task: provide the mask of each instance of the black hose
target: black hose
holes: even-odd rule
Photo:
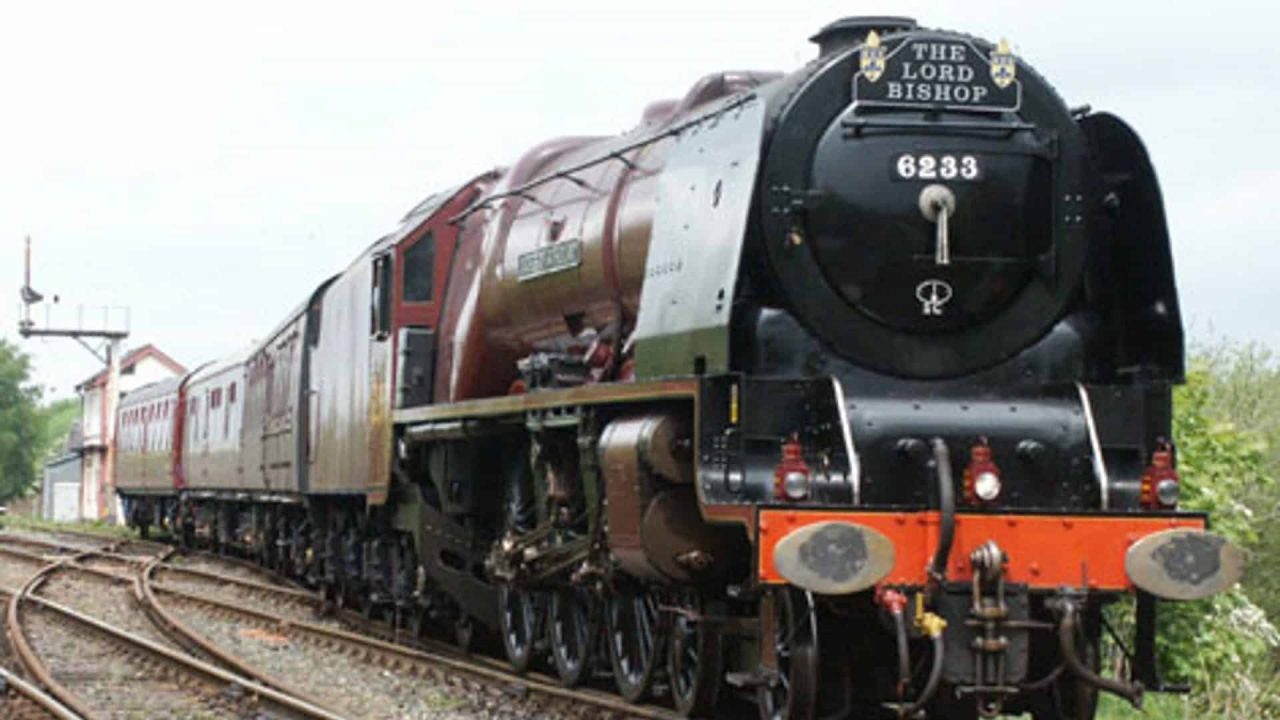
[[[929,568],[929,576],[939,584],[945,582],[948,563],[954,539],[956,506],[952,472],[948,447],[942,439],[935,437],[932,442],[935,470],[938,481],[941,526],[938,546]]]
[[[1129,684],[1100,676],[1082,662],[1076,651],[1075,640],[1077,625],[1077,611],[1075,603],[1064,603],[1063,618],[1059,626],[1059,638],[1063,659],[1068,669],[1088,684],[1126,699],[1137,709],[1141,709],[1143,696],[1143,686],[1139,683]]]
[[[910,717],[921,711],[928,703],[936,692],[941,681],[944,662],[945,648],[943,635],[939,633],[931,637],[933,644],[933,659],[929,676],[924,689],[921,694],[915,701],[900,712],[900,717]]]
[[[903,611],[895,610],[891,612],[896,627],[899,671],[898,698],[901,702],[911,681],[911,674],[908,639]]]
[[[1045,676],[1035,681],[1022,683],[1017,687],[1025,692],[1030,692],[1042,690],[1053,684],[1066,669],[1065,664],[1059,664]]]

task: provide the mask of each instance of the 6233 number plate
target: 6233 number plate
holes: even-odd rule
[[[901,153],[894,158],[891,174],[893,179],[910,181],[923,180],[976,181],[982,179],[982,165],[979,156],[970,154],[932,153]]]

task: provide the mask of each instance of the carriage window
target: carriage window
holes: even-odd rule
[[[435,243],[433,233],[430,232],[404,251],[402,274],[403,302],[430,302],[433,298]]]

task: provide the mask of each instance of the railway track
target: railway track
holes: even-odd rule
[[[110,717],[255,717],[335,720],[335,714],[192,657],[152,633],[141,632],[137,621],[129,622],[130,630],[88,615],[40,594],[41,588],[56,582],[55,575],[80,573],[99,582],[118,584],[128,578],[118,573],[74,564],[92,555],[87,553],[47,564],[16,592],[8,592],[7,630],[16,656],[28,674],[42,685],[73,714],[87,718]],[[121,606],[107,612],[119,624]]]
[[[320,597],[286,588],[273,588],[241,578],[223,577],[210,573],[193,573],[162,562],[153,562],[141,571],[140,584],[148,604],[165,616],[166,623],[229,665],[253,661],[261,649],[228,636],[226,628],[237,625],[241,634],[257,630],[260,636],[303,652],[330,657],[323,671],[314,671],[305,677],[277,675],[275,683],[311,684],[306,689],[335,681],[334,673],[372,675],[395,680],[387,688],[387,698],[398,697],[397,681],[427,678],[466,698],[451,709],[460,712],[472,710],[493,714],[495,710],[516,718],[534,715],[583,716],[672,717],[671,712],[659,708],[630,705],[609,694],[590,691],[570,691],[542,679],[508,673],[478,660],[419,650],[348,631],[335,623],[314,617],[321,608]],[[384,712],[372,706],[364,707],[365,716],[410,716],[452,705],[448,698],[440,698],[438,707],[404,707]],[[187,573],[188,587],[158,581],[156,577]],[[358,716],[341,697],[331,700],[341,710]],[[227,592],[256,594],[257,602],[248,602],[242,597],[227,597]],[[209,592],[197,592],[190,580],[209,582]],[[217,584],[234,586],[233,591],[214,589]],[[334,662],[335,657],[346,657],[350,662]],[[307,662],[313,670],[320,664]],[[283,613],[274,603],[285,606]]]
[[[49,562],[51,557],[29,549],[23,549],[0,544],[0,587],[15,590],[23,585],[29,579],[31,575]]]
[[[0,716],[12,720],[81,720],[79,716],[60,702],[6,668],[0,665]]]
[[[77,556],[89,556],[141,565],[149,557],[140,554],[118,551],[127,543],[120,541],[104,542],[96,546],[90,546],[84,543],[69,544],[27,536],[17,536],[0,532],[0,553],[7,553],[15,557],[23,555],[40,558],[47,562],[52,562]]]
[[[133,554],[155,555],[171,547],[166,543],[129,537],[115,536],[66,528],[30,530],[19,528],[10,528],[1,535],[5,538],[24,539],[84,551],[99,550],[109,547],[127,550]],[[61,539],[57,543],[48,538]]]
[[[144,593],[150,593],[149,603],[176,617],[165,605],[178,605],[254,626],[303,643],[335,650],[391,671],[442,679],[442,671],[460,674],[483,686],[501,688],[505,702],[514,704],[536,696],[543,700],[526,709],[530,712],[546,712],[549,708],[572,715],[599,717],[601,713],[622,717],[663,719],[678,717],[669,709],[653,705],[633,705],[610,693],[587,688],[567,689],[551,678],[538,674],[515,675],[501,662],[484,656],[466,655],[443,643],[419,642],[412,647],[394,639],[396,633],[348,611],[339,614],[340,623],[321,616],[328,610],[318,594],[278,587],[233,576],[186,568],[156,561],[143,570],[140,579]],[[220,652],[219,643],[188,627],[191,638],[212,652]],[[187,582],[160,582],[156,578],[184,574]]]
[[[391,686],[385,697],[398,697],[397,682],[422,697],[423,680],[445,691],[437,695],[429,692],[417,713],[424,717],[473,711],[488,717],[524,717],[535,715],[559,717],[676,718],[674,711],[657,705],[631,705],[610,692],[588,688],[566,689],[554,679],[537,673],[515,674],[495,658],[466,654],[442,642],[406,638],[402,632],[347,610],[333,616],[319,594],[287,584],[256,565],[199,552],[154,554],[154,543],[122,547],[120,541],[75,533],[72,544],[31,537],[0,536],[0,552],[31,566],[47,563],[34,587],[45,585],[55,574],[81,572],[124,593],[126,581],[133,581],[133,593],[152,622],[172,641],[150,639],[158,647],[180,655],[174,644],[228,670],[230,674],[285,697],[298,698],[333,717],[378,717],[372,697],[341,696],[347,684],[333,674],[367,676],[373,686]],[[75,610],[24,588],[23,603],[62,616]],[[307,678],[285,671],[280,648],[285,645],[303,653]],[[406,701],[382,714],[387,717],[413,717],[415,709]],[[5,546],[6,539],[23,548]]]
[[[12,670],[16,665],[16,659],[10,649],[7,639],[0,635],[0,717],[18,720],[71,720],[79,717],[54,698]],[[0,545],[0,594],[7,588],[15,589],[26,583],[30,576],[46,564],[43,555]]]

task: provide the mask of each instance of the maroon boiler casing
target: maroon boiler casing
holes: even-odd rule
[[[435,391],[436,403],[507,394],[516,378],[516,361],[540,348],[580,350],[595,330],[599,337],[626,339],[638,312],[658,183],[671,142],[670,137],[637,146],[640,141],[686,119],[709,101],[749,89],[777,76],[763,73],[729,72],[705,76],[680,102],[662,101],[649,105],[639,127],[624,135],[605,138],[570,137],[549,141],[529,150],[493,187],[487,204],[465,215],[452,268],[441,328]],[[580,262],[533,277],[520,277],[521,257],[527,260],[556,243],[579,243]],[[531,181],[555,178],[526,188]]]

